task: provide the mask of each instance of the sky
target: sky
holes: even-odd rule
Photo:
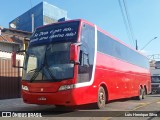
[[[142,52],[147,55],[158,54],[160,54],[160,0],[124,0],[126,4],[127,8],[127,12],[128,12],[133,33],[133,39],[132,41],[131,36],[128,36],[122,15],[118,0],[44,0],[47,2],[67,11],[68,14],[68,18],[73,19],[77,19],[81,18],[91,22],[95,24],[99,27],[108,32],[122,41],[131,46],[135,48],[135,40],[139,41],[138,42],[138,47],[140,51],[150,40],[151,42],[140,52]],[[39,3],[43,1],[41,0],[0,0],[0,26],[2,26],[8,28],[8,23],[28,10]],[[152,39],[156,37],[158,38],[153,40]]]

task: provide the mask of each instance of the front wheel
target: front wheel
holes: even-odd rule
[[[98,91],[98,95],[97,106],[98,109],[103,109],[105,107],[106,101],[106,94],[104,88],[101,86],[100,86]]]

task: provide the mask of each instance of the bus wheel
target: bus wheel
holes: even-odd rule
[[[145,99],[146,95],[146,89],[144,87],[142,95],[142,99]]]
[[[143,89],[141,87],[139,90],[139,96],[137,96],[137,98],[138,100],[142,100],[143,94]]]
[[[97,108],[99,109],[103,109],[105,107],[106,99],[106,94],[104,88],[101,86],[100,86],[98,91],[98,95]]]

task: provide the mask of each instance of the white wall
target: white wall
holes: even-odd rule
[[[4,52],[0,51],[0,58],[3,59],[11,59],[11,55],[13,54],[6,52]],[[17,54],[16,59],[19,60],[20,60],[20,66],[23,66],[24,56],[22,55]],[[21,73],[20,74],[22,77],[22,69],[20,69]]]

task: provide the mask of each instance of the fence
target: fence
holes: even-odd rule
[[[11,64],[11,59],[9,58],[0,58],[0,99],[16,98],[22,97],[21,96],[21,83],[20,68],[13,68]],[[20,61],[18,59],[17,61],[17,65],[20,65]]]

